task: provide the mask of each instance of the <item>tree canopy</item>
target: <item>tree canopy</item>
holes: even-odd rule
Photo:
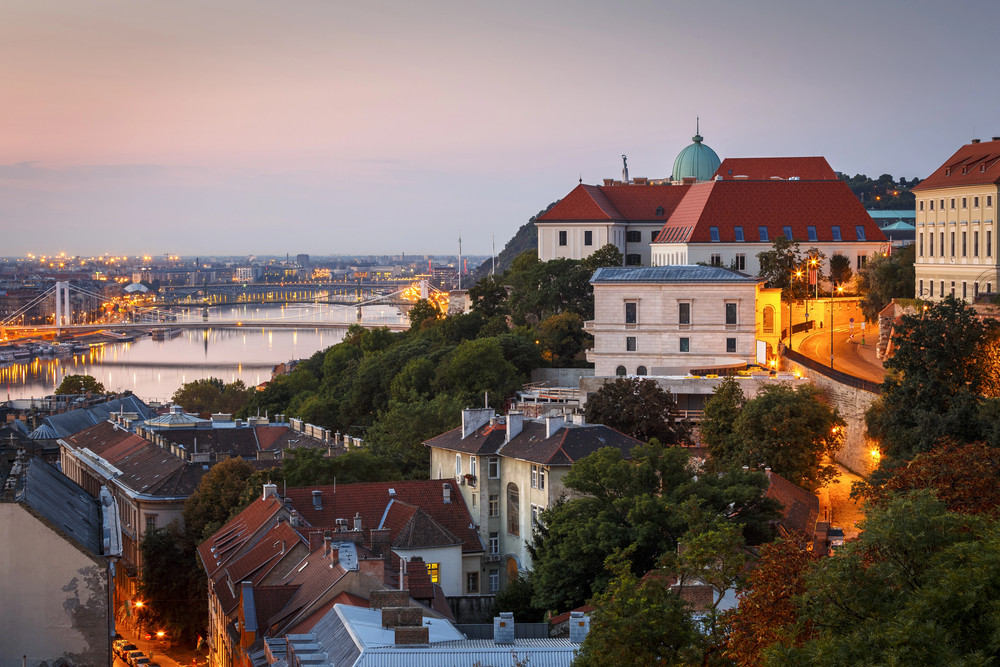
[[[680,419],[676,404],[669,390],[662,389],[655,380],[635,377],[622,377],[606,383],[586,402],[586,417],[588,422],[605,425],[637,439],[646,441],[653,437],[665,445],[686,444],[690,442],[691,424]]]
[[[105,387],[92,376],[79,374],[65,376],[54,392],[57,395],[77,395],[90,393],[93,394],[101,394],[105,393]]]
[[[913,298],[915,294],[915,244],[894,251],[891,255],[876,255],[869,258],[864,266],[857,272],[857,290],[861,298],[859,305],[868,322],[877,322],[878,314],[895,298]]]
[[[187,498],[184,505],[183,515],[185,524],[185,530],[195,544],[199,544],[210,536],[229,520],[232,508],[238,505],[247,481],[255,471],[249,463],[238,458],[232,458],[215,465],[202,478],[196,491]]]
[[[182,406],[185,411],[202,415],[216,413],[236,414],[245,406],[248,400],[248,390],[242,380],[237,380],[231,383],[226,383],[219,378],[211,377],[186,383],[174,392],[171,401],[175,404]]]
[[[592,272],[603,267],[620,267],[624,265],[624,256],[615,244],[609,243],[596,250],[587,257],[583,259],[583,266],[588,270]]]

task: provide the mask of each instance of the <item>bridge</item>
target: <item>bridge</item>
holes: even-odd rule
[[[215,305],[261,303],[327,303],[345,305],[368,304],[377,300],[380,305],[400,305],[412,303],[413,299],[398,298],[400,294],[422,283],[411,281],[401,282],[371,281],[327,281],[303,283],[220,283],[202,285],[174,286],[161,287],[157,303],[162,306],[181,305]]]
[[[100,323],[61,325],[4,326],[7,332],[19,334],[29,333],[40,336],[50,332],[59,335],[63,333],[81,334],[109,330],[117,331],[136,330],[147,332],[155,328],[177,329],[238,328],[254,330],[267,329],[346,329],[355,324],[368,328],[386,328],[396,331],[403,331],[409,329],[409,324],[379,323],[358,321],[349,323],[341,322],[303,321],[294,322],[278,320],[216,320],[203,322],[135,323]]]

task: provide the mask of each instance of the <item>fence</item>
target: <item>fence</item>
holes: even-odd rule
[[[880,396],[881,390],[880,384],[865,380],[828,367],[821,362],[786,348],[780,354],[786,358],[842,384],[875,394]]]

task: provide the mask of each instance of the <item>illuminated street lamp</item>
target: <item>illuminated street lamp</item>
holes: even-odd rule
[[[830,330],[830,356],[831,370],[834,370],[834,289],[831,288],[831,292],[830,303],[831,307]],[[843,292],[843,286],[836,286],[836,290],[841,296]]]

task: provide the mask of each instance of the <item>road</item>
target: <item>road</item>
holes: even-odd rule
[[[838,326],[833,328],[834,369],[844,372],[856,377],[878,383],[882,382],[885,371],[876,355],[877,331],[869,326],[863,339],[860,324],[854,326],[854,338],[850,337],[851,331],[849,326]],[[828,366],[830,362],[830,329],[816,331],[805,336],[797,335],[793,341],[795,351],[818,361]]]
[[[849,497],[853,483],[863,480],[860,476],[856,475],[837,463],[827,459],[826,463],[833,463],[838,470],[839,476],[829,485],[820,489],[817,495],[820,501],[819,520],[828,522],[833,526],[842,528],[846,539],[856,538],[860,532],[856,524],[860,520],[864,518],[862,510],[862,503],[856,503]]]

